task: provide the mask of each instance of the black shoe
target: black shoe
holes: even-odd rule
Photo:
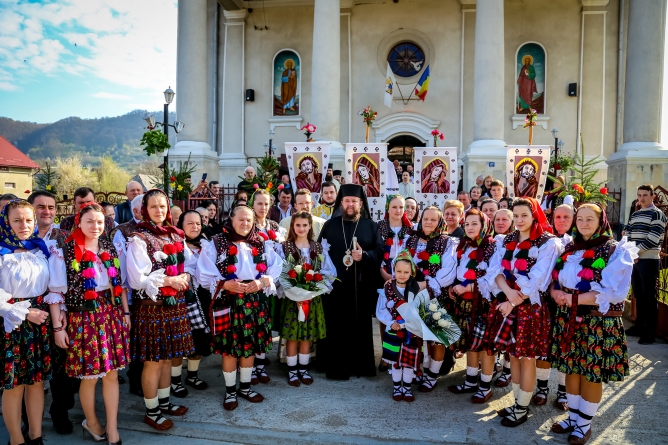
[[[655,337],[653,336],[644,336],[639,339],[638,343],[644,345],[654,344],[655,342]]]
[[[636,336],[640,337],[642,334],[641,329],[637,326],[633,326],[628,329],[625,330],[625,334],[628,336]]]
[[[130,387],[129,391],[131,395],[132,394],[143,398],[144,396],[144,394],[142,388],[136,388]]]
[[[58,434],[63,435],[71,434],[73,431],[73,425],[67,415],[63,416],[52,416],[52,423],[54,428]]]
[[[123,384],[127,382],[126,381],[121,375],[118,375],[118,380],[119,384]]]

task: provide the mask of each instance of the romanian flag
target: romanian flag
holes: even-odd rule
[[[417,84],[415,89],[415,93],[420,100],[424,101],[428,92],[430,77],[430,68],[431,67],[427,66],[424,71],[420,79]]]

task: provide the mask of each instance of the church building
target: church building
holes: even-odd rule
[[[532,108],[539,114],[533,134],[533,145],[555,145],[555,133],[561,153],[575,155],[583,148],[587,160],[599,156],[599,178],[608,178],[608,189],[622,189],[621,219],[625,221],[638,184],[668,185],[668,150],[661,146],[661,128],[666,0],[185,0],[178,7],[177,118],[186,124],[168,158],[173,165],[191,158],[198,171],[225,184],[237,183],[245,167],[274,147],[274,154],[283,154],[285,142],[305,142],[302,127],[309,122],[317,127],[313,139],[331,142],[331,159],[337,169],[344,166],[343,146],[349,142],[364,142],[366,126],[358,112],[369,105],[379,113],[370,130],[370,141],[387,143],[390,156],[405,165],[411,163],[412,148],[434,145],[433,129],[445,134],[439,146],[456,148],[464,189],[470,188],[480,174],[505,179],[506,145],[527,145],[529,131],[523,127],[526,114]],[[390,106],[383,104],[388,65],[396,81]]]

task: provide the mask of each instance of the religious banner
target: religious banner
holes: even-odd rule
[[[385,211],[386,187],[387,183],[386,174],[397,175],[393,170],[388,172],[387,165],[387,144],[381,143],[358,144],[352,143],[347,143],[345,155],[346,161],[346,183],[351,183],[358,184],[363,186],[367,197],[368,203],[372,212],[372,218],[376,221],[381,220],[384,216]]]
[[[506,180],[508,196],[512,198],[528,197],[537,199],[540,202],[543,196],[549,167],[549,161],[551,150],[550,145],[542,146],[535,146],[526,145],[522,146],[508,146],[506,166]]]
[[[313,204],[319,201],[321,191],[321,186],[325,178],[329,161],[330,146],[330,142],[285,142],[285,151],[293,190],[307,189],[311,192]]]
[[[435,205],[442,209],[445,201],[457,199],[457,185],[458,180],[457,169],[457,147],[414,147],[414,179],[415,197],[419,204],[419,208],[423,209],[430,205]]]

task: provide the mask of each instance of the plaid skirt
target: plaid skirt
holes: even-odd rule
[[[417,371],[422,361],[422,339],[414,335],[410,334],[410,339],[406,343],[406,337],[409,333],[403,329],[400,336],[394,331],[383,331],[382,344],[382,360],[390,364],[403,368],[411,368]]]
[[[478,299],[476,315],[474,320],[472,314],[473,299],[466,299],[459,295],[452,303],[452,316],[460,328],[462,334],[459,340],[452,345],[456,351],[466,352],[469,351],[478,352],[486,350],[484,339],[487,329],[487,318],[490,308],[490,303],[478,293],[474,294],[466,293]]]
[[[225,313],[224,327],[216,329],[217,321],[211,319],[211,325],[213,329],[213,352],[225,356],[234,356],[238,358],[247,358],[260,353],[264,353],[272,348],[272,338],[270,329],[271,319],[269,312],[267,297],[264,293],[260,292],[249,294],[235,294],[225,291],[211,303],[211,314],[220,313]]]
[[[179,294],[176,305],[170,306],[164,305],[141,305],[141,300],[135,300],[132,313],[133,335],[132,361],[153,361],[168,360],[186,357],[195,353],[185,299]]]
[[[18,328],[9,333],[4,332],[4,321],[0,316],[0,326],[3,330],[4,335],[0,335],[0,350],[4,372],[0,374],[0,388],[10,390],[22,385],[29,385],[52,379],[52,352],[55,345],[53,344],[51,316],[47,316],[46,321],[40,325],[33,324],[26,319]],[[49,312],[49,305],[43,302],[43,296],[30,299],[31,307]],[[14,301],[21,301],[19,298]]]

